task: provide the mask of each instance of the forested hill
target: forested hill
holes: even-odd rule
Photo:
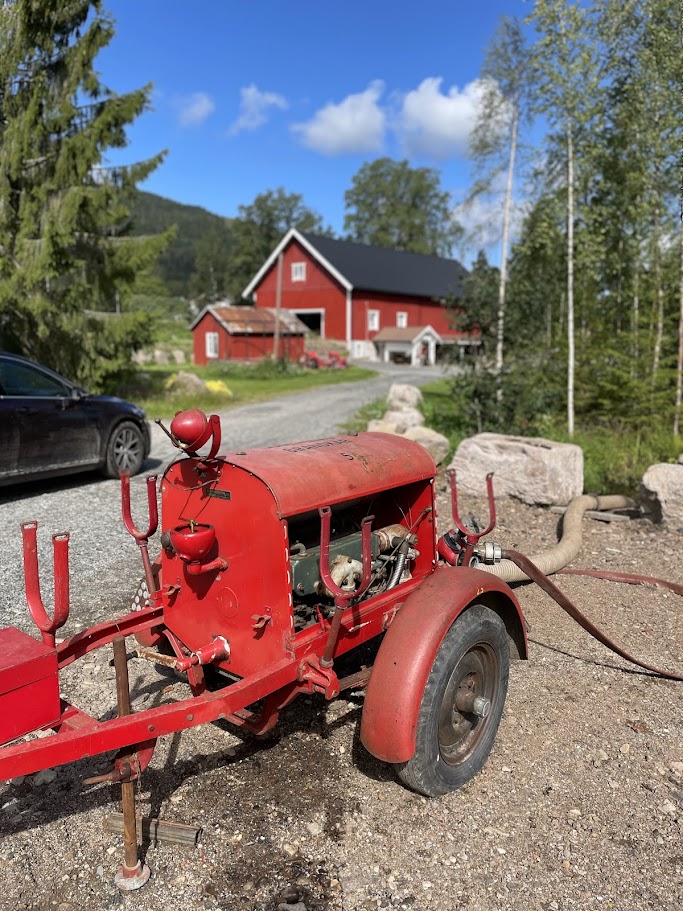
[[[161,277],[171,294],[185,296],[189,293],[189,280],[194,272],[197,248],[200,241],[208,235],[215,234],[226,230],[227,220],[198,206],[182,204],[151,193],[140,191],[132,211],[132,235],[143,235],[159,233],[174,225],[178,226],[175,238],[160,257],[154,271]]]

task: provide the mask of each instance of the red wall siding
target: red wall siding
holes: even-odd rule
[[[407,327],[414,327],[430,325],[441,335],[453,337],[462,335],[453,328],[450,322],[450,314],[447,308],[437,302],[426,299],[415,298],[394,294],[375,292],[354,291],[352,302],[352,333],[355,340],[372,339],[377,332],[367,330],[367,310],[379,310],[379,329],[396,327],[396,312],[407,312]]]
[[[274,339],[273,335],[255,335],[246,334],[230,336],[229,359],[242,360],[259,360],[273,355]],[[304,346],[303,336],[283,336],[279,338],[278,356],[291,361],[296,361],[303,354]]]
[[[321,309],[325,310],[325,338],[346,340],[346,290],[320,266],[316,260],[295,241],[291,242],[283,253],[282,286],[282,307],[292,310]],[[256,307],[276,307],[277,279],[277,260],[256,287]],[[296,262],[306,262],[306,281],[291,281],[291,265]]]
[[[228,335],[211,313],[207,313],[193,329],[193,361],[195,365],[205,365],[214,359],[207,359],[206,354],[206,346],[205,337],[207,332],[218,332],[219,355],[218,359],[223,360],[228,359]]]
[[[218,332],[219,340],[217,360],[259,360],[273,355],[274,335],[256,335],[252,334],[232,335],[208,312],[193,330],[193,360],[195,365],[205,365],[214,361],[214,359],[207,359],[205,336],[207,332]],[[278,355],[290,361],[296,361],[304,353],[304,338],[301,334],[296,336],[286,335],[279,338]]]

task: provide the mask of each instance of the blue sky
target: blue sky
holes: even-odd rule
[[[300,193],[335,231],[343,231],[344,193],[360,165],[383,155],[408,159],[412,165],[439,168],[443,186],[458,201],[469,186],[470,166],[465,155],[484,52],[501,14],[525,17],[533,5],[523,0],[456,0],[407,4],[377,0],[335,2],[206,0],[193,4],[171,0],[104,0],[116,23],[116,37],[96,60],[104,83],[120,93],[153,82],[153,108],[129,127],[130,146],[111,162],[139,160],[168,148],[167,158],[143,188],[181,202],[199,205],[221,215],[234,216],[259,193],[282,186],[288,192]]]

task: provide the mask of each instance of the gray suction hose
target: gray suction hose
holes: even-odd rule
[[[582,533],[581,524],[584,513],[588,510],[603,510],[632,508],[636,505],[633,500],[627,497],[616,495],[597,497],[583,495],[572,499],[563,516],[563,534],[557,545],[542,553],[530,556],[529,559],[546,575],[550,575],[562,569],[576,557],[582,545]],[[511,561],[505,559],[494,565],[480,564],[479,568],[496,576],[509,583],[513,582],[528,581],[529,577]]]

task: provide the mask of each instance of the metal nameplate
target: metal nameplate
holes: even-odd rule
[[[207,495],[210,497],[216,498],[224,500],[231,500],[231,492],[227,490],[216,489],[214,488],[209,488],[207,491]]]

